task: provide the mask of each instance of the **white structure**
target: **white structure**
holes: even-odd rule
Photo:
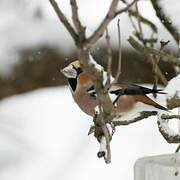
[[[170,154],[154,156],[146,157],[139,159],[136,161],[134,169],[134,180],[180,180],[180,153],[176,153],[174,154]]]

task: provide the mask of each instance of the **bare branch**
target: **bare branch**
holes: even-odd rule
[[[158,17],[167,30],[168,30],[175,40],[178,45],[180,40],[180,35],[179,31],[172,23],[169,17],[167,17],[163,10],[163,9],[160,5],[159,0],[151,0],[151,2],[156,12],[157,17]]]
[[[75,31],[71,25],[68,21],[67,18],[66,18],[61,10],[55,0],[49,0],[49,1],[54,9],[59,19],[63,24],[66,28],[72,37],[75,43],[77,42],[78,38],[78,36]]]
[[[114,18],[118,15],[123,13],[124,12],[125,12],[137,1],[139,0],[135,0],[124,8],[118,11],[116,11],[119,0],[112,0],[111,5],[108,11],[108,12],[103,20],[99,26],[95,31],[87,40],[84,45],[84,47],[89,48],[90,48],[92,44],[96,43],[96,42],[103,34],[108,25],[111,21]]]
[[[161,117],[161,119],[166,120],[175,119],[173,118],[180,119],[180,115],[172,115],[162,114]]]
[[[118,30],[118,66],[115,78],[114,82],[118,82],[119,77],[121,74],[121,69],[122,55],[121,39],[120,22],[120,19],[118,19],[118,24],[117,22]]]
[[[158,65],[159,62],[161,58],[160,56],[156,58],[154,57],[156,56],[150,55],[149,56],[150,58],[153,66],[151,67],[153,67],[154,77],[154,87],[152,88],[157,89],[158,81],[158,76],[162,82],[165,86],[169,83],[168,82],[166,78],[160,69]],[[160,41],[161,47],[160,46],[160,51],[162,51],[165,46],[170,42],[168,41]],[[153,94],[153,95],[156,99],[157,94]]]
[[[135,36],[142,42],[145,47],[147,47],[147,43],[150,43],[152,47],[153,45],[153,43],[157,42],[157,39],[156,39],[152,37],[150,38],[146,38],[144,37],[141,23],[149,25],[153,31],[153,32],[157,32],[157,28],[156,27],[152,22],[140,15],[137,2],[136,1],[135,8],[136,8],[135,11],[134,11],[130,9],[128,11],[129,16],[131,23],[135,30]],[[154,55],[150,54],[149,53],[148,58],[152,64],[154,75],[154,88],[157,88],[158,81],[158,77],[160,78],[164,85],[167,85],[167,81],[161,70],[158,65],[158,63],[160,59],[160,57],[159,57],[156,59]],[[138,26],[138,30],[136,27],[131,17],[131,16],[135,16],[133,17],[137,18]],[[156,96],[156,94],[152,94],[154,95],[155,98]]]
[[[105,91],[109,91],[108,90],[110,87],[111,82],[111,78],[112,72],[111,73],[112,63],[112,50],[110,40],[109,32],[108,31],[108,27],[106,30],[106,35],[107,49],[107,81],[105,87]]]
[[[142,53],[147,56],[150,54],[154,54],[155,55],[160,56],[162,61],[171,63],[176,66],[180,67],[180,63],[179,59],[170,54],[163,51],[159,51],[155,49],[149,47],[145,47],[140,44],[131,36],[130,36],[128,40],[132,47],[136,49],[138,51]]]
[[[137,16],[138,24],[139,32],[140,38],[144,39],[142,38],[144,37],[142,28],[140,18],[141,17]],[[135,4],[135,6],[137,14],[141,14],[139,12],[137,1]],[[145,46],[145,43],[144,44]]]
[[[138,18],[139,20],[140,21],[150,27],[153,31],[157,33],[157,28],[155,24],[153,23],[148,19],[137,13],[138,12],[131,9],[129,9],[128,12],[129,16],[132,16]]]
[[[159,77],[163,84],[166,85],[168,84],[168,82],[164,75],[160,69],[157,63],[158,63],[155,58],[151,55],[149,55],[149,57],[153,66],[154,75],[155,77],[154,76],[155,81],[154,86],[157,86],[158,84],[158,77]],[[159,55],[159,59],[160,61],[160,57]]]
[[[138,0],[134,0],[129,4],[125,7],[125,8],[120,10],[115,13],[115,17],[118,15],[123,13],[129,10]]]
[[[82,40],[83,39],[85,38],[85,33],[84,35],[85,29],[82,25],[79,19],[78,10],[78,8],[76,0],[71,0],[70,3],[71,3],[72,17],[72,18],[74,25],[75,26],[78,33]]]
[[[89,48],[102,36],[105,30],[110,22],[115,16],[116,11],[119,0],[112,0],[110,7],[108,11],[108,12],[103,20],[99,26],[93,34],[89,37],[84,45],[84,47]]]
[[[140,112],[138,117],[134,118],[133,118],[130,120],[113,121],[114,126],[129,125],[129,124],[137,122],[147,118],[151,116],[153,116],[157,115],[157,112],[153,111],[152,112],[148,111],[142,111],[144,112]]]

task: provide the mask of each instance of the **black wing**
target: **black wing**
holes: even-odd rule
[[[131,84],[127,86],[120,89],[114,90],[109,92],[112,94],[121,95],[141,95],[152,94],[150,93],[155,94],[166,94],[164,91],[163,93],[161,89],[152,89],[141,86],[135,84]]]
[[[87,91],[87,92],[91,97],[96,98],[97,96],[94,86],[91,86]]]

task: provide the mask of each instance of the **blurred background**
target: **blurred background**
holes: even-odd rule
[[[123,179],[133,179],[133,164],[137,158],[146,155],[172,152],[176,146],[166,144],[165,140],[161,136],[158,131],[156,123],[152,118],[126,128],[122,127],[116,135],[112,143],[113,155],[112,164],[107,166],[102,160],[97,159],[96,154],[98,146],[95,139],[86,135],[91,124],[91,118],[84,114],[76,107],[66,86],[67,82],[60,72],[60,69],[77,58],[77,50],[71,38],[57,17],[48,0],[1,0],[0,5],[0,119],[0,179],[5,180],[16,179],[20,180],[37,179],[55,180],[60,179],[64,180],[69,179],[97,179],[101,177],[105,179],[121,177]],[[121,28],[122,50],[122,74],[119,81],[134,83],[153,84],[152,66],[142,55],[137,53],[127,42],[128,37],[132,35],[133,29],[127,14],[122,14],[120,17]],[[105,15],[111,1],[109,0],[90,0],[78,0],[80,17],[83,23],[87,28],[87,34],[92,34]],[[171,40],[166,49],[166,51],[177,52],[177,48],[174,41],[168,32],[164,28],[155,13],[149,0],[141,0],[139,3],[139,9],[142,14],[153,22],[158,28],[158,42],[161,40]],[[180,2],[177,0],[172,0],[170,4],[168,0],[161,0],[162,5],[166,11],[178,28],[180,27],[178,18],[180,13]],[[109,29],[113,51],[113,72],[115,72],[118,58],[118,47],[117,18],[110,24]],[[105,68],[107,63],[105,38],[101,38],[92,50],[93,55]],[[168,81],[175,76],[175,71],[171,64],[161,62],[160,66]],[[70,20],[71,16],[71,9],[67,0],[58,1],[64,13]],[[145,28],[144,33],[149,33]],[[157,49],[161,44],[157,43]]]
[[[77,58],[77,51],[71,38],[56,16],[48,1],[38,0],[27,1],[25,0],[1,0],[0,5],[0,12],[1,16],[0,27],[0,88],[0,99],[11,95],[20,93],[41,87],[65,85],[65,79],[60,72],[60,69],[73,60]],[[127,14],[123,14],[119,17],[121,21],[121,33],[123,50],[122,55],[122,73],[121,80],[125,82],[152,83],[153,77],[151,64],[147,62],[143,56],[139,54],[128,45],[127,38],[134,32]],[[79,1],[79,10],[83,24],[87,27],[87,33],[92,33],[102,19],[109,5],[110,0],[105,3],[101,0],[97,2],[93,1]],[[169,49],[175,48],[173,39],[171,37],[161,24],[155,14],[148,0],[140,2],[140,11],[145,17],[149,18],[155,23],[158,28],[158,43],[161,40],[169,40],[171,41],[166,48]],[[105,66],[107,61],[105,37],[101,39],[92,50],[93,54],[99,62]],[[110,25],[110,31],[111,41],[113,48],[113,52],[114,58],[113,63],[113,71],[114,73],[118,57],[117,56],[118,40],[117,25],[117,18]],[[163,72],[168,80],[174,76],[174,71],[171,65],[167,63],[161,63],[160,65]],[[172,7],[165,6],[167,9],[168,14],[172,16],[173,20],[177,23],[176,13],[178,13],[177,1],[173,0]],[[63,10],[68,17],[71,18],[69,3],[69,1],[62,1],[60,4]],[[148,33],[146,29],[144,33]],[[133,71],[129,70],[127,69],[133,69]],[[142,66],[141,70],[138,69]]]

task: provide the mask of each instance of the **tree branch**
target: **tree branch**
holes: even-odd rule
[[[142,27],[141,23],[148,25],[152,29],[153,33],[156,32],[157,34],[157,29],[155,25],[152,22],[140,15],[137,3],[134,5],[136,5],[135,8],[136,8],[135,11],[130,9],[128,11],[129,17],[133,27],[134,27],[135,31],[135,35],[139,40],[139,41],[143,43],[144,47],[147,47],[147,43],[149,43],[153,48],[153,44],[157,42],[157,39],[152,37],[148,38],[144,38],[143,31],[142,32]],[[154,88],[158,87],[157,86],[158,81],[158,77],[159,77],[161,81],[162,81],[164,85],[167,85],[167,81],[161,70],[158,65],[158,63],[160,59],[160,57],[156,58],[151,54],[149,54],[148,57],[153,66],[154,76]],[[138,30],[136,27],[131,17],[131,16],[135,17],[137,19],[138,25]],[[156,97],[155,93],[154,96],[155,97]]]
[[[170,54],[163,51],[159,51],[155,49],[149,47],[145,47],[140,44],[131,36],[130,36],[128,40],[132,47],[136,49],[138,51],[142,53],[147,56],[150,54],[153,54],[158,56],[162,58],[160,59],[164,61],[164,62],[168,62],[171,63],[176,66],[180,67],[180,63],[179,59]]]
[[[129,4],[125,7],[125,8],[120,10],[115,13],[115,17],[118,15],[128,11],[138,0],[134,0]]]
[[[110,40],[109,32],[108,31],[108,27],[106,30],[106,35],[107,49],[107,80],[105,86],[105,91],[107,92],[109,90],[111,83],[111,79],[112,71],[111,73],[112,63],[112,50]]]
[[[115,18],[117,15],[122,14],[122,13],[127,11],[134,3],[138,1],[139,0],[135,0],[131,3],[125,7],[125,8],[118,11],[116,11],[119,0],[112,0],[110,7],[105,17],[101,23],[95,31],[87,40],[84,44],[84,47],[89,48],[93,45],[91,44],[95,44],[98,39],[102,36],[106,28],[113,18]]]
[[[169,119],[171,119],[173,118],[173,116],[169,116],[169,118],[168,120],[168,115],[166,115],[162,114],[158,116],[158,122],[157,120],[159,130],[162,135],[166,140],[169,143],[180,143],[180,134],[179,134],[175,132],[171,129],[169,127],[168,123],[169,123]],[[174,118],[177,118],[179,119],[179,116],[177,117],[175,115]]]
[[[95,44],[98,39],[102,36],[105,30],[112,19],[114,18],[116,11],[119,0],[112,0],[110,7],[105,17],[99,26],[91,36],[89,37],[84,45],[84,47],[89,48],[93,45],[91,44]]]
[[[169,17],[167,17],[159,3],[159,0],[151,0],[151,2],[153,6],[154,10],[155,9],[157,17],[161,20],[160,21],[165,27],[173,37],[177,44],[179,45],[180,37],[179,31],[172,23]]]
[[[118,19],[117,28],[118,26],[118,66],[115,78],[114,82],[118,82],[119,77],[121,74],[121,66],[122,62],[121,64],[122,60],[122,51],[121,42],[121,38],[120,23],[120,19]]]
[[[137,122],[147,118],[151,116],[153,116],[157,115],[157,112],[153,111],[149,112],[151,111],[142,111],[144,112],[140,112],[138,117],[134,118],[133,118],[130,120],[123,120],[119,121],[117,120],[113,121],[114,126],[129,125],[129,124]]]
[[[78,10],[78,8],[76,0],[71,0],[70,3],[71,3],[72,17],[73,22],[78,34],[79,34],[79,37],[81,37],[81,41],[85,39],[85,33],[84,35],[85,31],[85,27],[83,27],[79,19]]]
[[[70,23],[69,23],[67,19],[59,7],[55,0],[49,0],[49,1],[54,9],[54,10],[56,13],[59,19],[63,24],[66,28],[70,34],[74,41],[75,42],[77,42],[78,38],[78,36],[73,28]]]
[[[157,28],[155,24],[153,23],[148,19],[139,14],[137,14],[139,13],[131,9],[129,9],[128,12],[129,16],[132,16],[138,18],[139,20],[140,21],[150,27],[153,31],[157,33]]]

